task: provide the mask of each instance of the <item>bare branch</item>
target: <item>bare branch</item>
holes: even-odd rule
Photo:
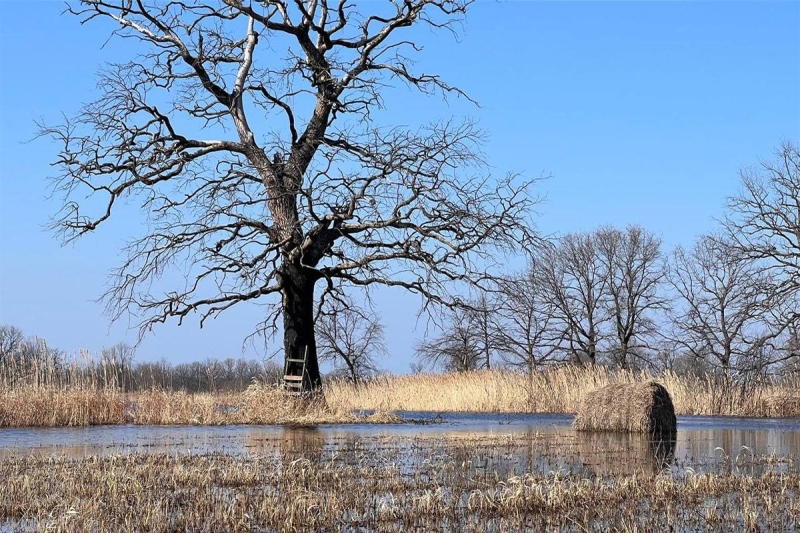
[[[98,229],[112,219],[121,204],[134,204],[143,214],[144,224],[133,231],[104,299],[113,318],[129,312],[138,318],[142,335],[160,322],[196,317],[200,324],[241,303],[266,303],[264,331],[283,329],[288,372],[302,372],[306,390],[320,386],[313,313],[325,303],[314,291],[319,279],[326,284],[324,295],[341,295],[344,287],[393,286],[421,294],[427,303],[457,305],[464,290],[488,287],[502,265],[502,257],[536,245],[538,239],[531,221],[535,180],[510,175],[499,179],[490,176],[480,156],[482,133],[469,122],[444,121],[418,130],[375,126],[371,113],[383,105],[381,92],[396,80],[424,94],[466,95],[435,75],[416,72],[411,58],[422,49],[404,29],[418,24],[454,32],[470,2],[466,0],[414,0],[367,6],[372,12],[362,15],[355,3],[334,0],[241,2],[233,0],[188,3],[147,0],[82,0],[67,8],[85,23],[101,18],[116,25],[115,37],[138,40],[140,55],[104,69],[100,97],[59,126],[41,125],[41,133],[61,142],[54,188],[64,205],[53,224],[67,241]]]

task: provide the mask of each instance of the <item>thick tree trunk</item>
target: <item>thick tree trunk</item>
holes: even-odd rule
[[[355,367],[349,358],[345,358],[346,364],[350,373],[353,384],[358,385],[360,378],[357,371]]]
[[[282,307],[284,331],[284,341],[285,357],[288,363],[287,367],[292,374],[300,374],[303,364],[287,360],[306,360],[305,372],[303,373],[302,390],[308,392],[321,388],[322,384],[317,354],[314,327],[314,286],[318,278],[313,272],[290,263],[282,265],[281,272],[281,277],[283,285],[283,302]]]
[[[596,362],[596,346],[594,341],[592,341],[587,345],[586,355],[590,366],[594,366]]]
[[[628,363],[628,356],[629,350],[627,342],[623,342],[620,348],[619,367],[623,370],[627,370],[629,366]]]

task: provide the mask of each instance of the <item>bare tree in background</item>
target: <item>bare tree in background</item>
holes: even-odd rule
[[[501,281],[497,307],[492,314],[495,348],[505,363],[511,366],[533,371],[555,360],[559,353],[559,344],[563,336],[563,324],[556,319],[556,308],[554,303],[547,295],[538,279],[534,275],[534,267],[516,276],[510,276]]]
[[[781,369],[781,373],[786,374],[793,373],[800,374],[800,326],[792,324],[787,330],[782,348],[786,356],[785,361]]]
[[[486,368],[486,361],[485,352],[481,344],[482,340],[482,331],[480,321],[480,314],[474,308],[464,307],[453,307],[447,310],[445,319],[440,334],[424,341],[416,345],[416,354],[421,364],[436,367],[441,367],[447,371],[464,372],[481,368]]]
[[[123,390],[129,390],[133,384],[132,371],[133,363],[135,356],[135,348],[125,343],[119,343],[110,347],[105,347],[101,350],[100,359],[100,365],[104,380],[105,386],[112,385]]]
[[[627,368],[632,364],[651,364],[656,328],[654,313],[664,308],[665,301],[660,289],[664,274],[664,264],[658,239],[640,227],[632,226],[624,230],[608,227],[589,233],[569,233],[536,252],[528,277],[516,280],[507,295],[508,304],[517,310],[505,315],[506,322],[522,344],[535,339],[542,360],[566,359],[581,363],[595,364],[599,357],[609,357],[618,368]],[[518,353],[536,365],[531,353],[526,349]],[[506,335],[505,344],[512,340]]]
[[[21,331],[13,327],[5,327],[5,332],[0,333],[6,335],[4,342],[4,352],[0,354],[1,372],[11,384],[18,382],[24,383],[51,384],[56,383],[64,361],[64,354],[61,350],[49,346],[44,338],[33,336],[20,340]]]
[[[775,280],[752,260],[738,255],[733,247],[727,246],[723,239],[707,236],[700,239],[691,250],[676,249],[673,255],[669,279],[683,306],[675,312],[673,340],[695,357],[702,358],[716,366],[725,375],[760,370],[780,360],[772,357],[774,342],[786,329],[785,322],[781,317],[783,311]]]
[[[646,342],[657,331],[653,313],[664,309],[666,302],[660,289],[665,273],[665,266],[661,252],[661,241],[639,226],[630,226],[624,231],[609,227],[601,229],[594,233],[599,259],[604,266],[608,299],[606,303],[615,345],[611,350],[611,355],[618,368],[628,369],[632,359],[645,364],[651,363],[645,350],[652,347],[652,343]]]
[[[212,0],[188,3],[147,0],[87,0],[72,3],[67,10],[87,23],[99,18],[115,27],[114,36],[133,39],[141,53],[130,61],[107,65],[100,75],[101,96],[59,127],[42,126],[42,134],[61,142],[55,189],[65,197],[55,225],[69,242],[103,226],[123,203],[138,203],[146,223],[143,234],[130,241],[105,301],[114,319],[128,312],[140,318],[142,334],[163,321],[198,316],[200,323],[243,302],[267,301],[270,310],[262,327],[274,331],[281,318],[285,358],[308,360],[302,387],[307,391],[321,386],[314,329],[314,304],[327,294],[349,287],[392,286],[420,294],[425,302],[454,306],[467,286],[479,290],[491,277],[504,252],[520,249],[537,238],[531,231],[532,180],[490,177],[480,154],[481,133],[471,123],[440,122],[418,129],[379,126],[375,121],[384,103],[382,92],[395,83],[422,93],[465,96],[436,75],[415,72],[410,57],[420,50],[405,29],[414,25],[454,32],[466,12],[470,0],[414,0],[381,4],[320,0],[307,2]],[[187,282],[170,284],[164,273],[182,272]]]
[[[344,299],[330,299],[320,312],[317,318],[316,328],[319,358],[323,361],[331,361],[338,367],[344,364],[349,378],[356,384],[365,378],[378,372],[377,360],[385,356],[387,351],[384,341],[384,328],[377,316],[369,310],[358,307],[350,298]]]
[[[559,341],[560,349],[572,360],[581,364],[595,364],[603,336],[602,325],[606,318],[606,309],[605,305],[608,295],[608,280],[595,242],[590,234],[567,234],[551,246],[543,248],[534,261],[533,275],[542,288],[544,297],[553,303],[554,318],[563,325],[559,329],[562,333],[562,337]]]
[[[800,150],[797,145],[787,142],[781,147],[773,161],[765,161],[758,166],[741,170],[742,189],[738,194],[728,199],[727,206],[729,212],[725,219],[726,237],[739,254],[757,261],[760,266],[770,271],[779,282],[778,289],[782,295],[795,301],[794,312],[788,317],[797,328],[800,324],[800,308],[797,304],[800,300]]]
[[[6,361],[12,358],[17,353],[24,342],[24,335],[21,329],[12,326],[5,325],[0,327],[0,362]]]
[[[478,343],[483,359],[483,367],[487,369],[491,368],[491,358],[496,349],[497,323],[495,314],[497,310],[497,305],[494,298],[487,297],[487,293],[482,293],[470,303],[471,307],[468,311],[470,315],[470,321],[477,330]]]

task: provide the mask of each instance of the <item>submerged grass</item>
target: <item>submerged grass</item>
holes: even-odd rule
[[[343,381],[332,381],[326,384],[325,395],[312,400],[303,400],[274,386],[255,383],[242,393],[195,393],[154,390],[127,394],[106,382],[87,379],[59,381],[38,375],[32,380],[0,380],[0,427],[45,426],[79,426],[109,424],[290,424],[309,425],[329,423],[398,422],[392,412],[402,410],[421,411],[577,413],[582,399],[589,393],[607,385],[640,383],[651,378],[651,374],[569,366],[530,373],[497,370],[447,374],[428,374],[408,376],[384,376],[356,385]],[[779,417],[800,416],[800,379],[743,386],[709,378],[683,377],[668,373],[657,377],[671,395],[677,415],[718,415]],[[361,410],[377,411],[368,418],[352,414]]]
[[[313,453],[236,456],[221,454],[195,455],[123,455],[78,459],[29,457],[0,460],[0,477],[5,481],[0,496],[0,527],[10,531],[201,531],[208,532],[305,531],[791,531],[800,521],[800,474],[768,469],[758,475],[711,474],[663,475],[621,475],[613,477],[589,477],[558,472],[503,475],[465,467],[465,458],[478,455],[468,444],[449,444],[427,450],[413,468],[406,468],[397,446],[352,451],[348,461],[338,460],[336,454]]]

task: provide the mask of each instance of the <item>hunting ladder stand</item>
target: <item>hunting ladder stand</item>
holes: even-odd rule
[[[306,345],[303,358],[299,359],[287,358],[285,361],[283,382],[286,389],[292,392],[302,392],[303,386],[303,380],[306,375],[307,369],[308,346]]]

